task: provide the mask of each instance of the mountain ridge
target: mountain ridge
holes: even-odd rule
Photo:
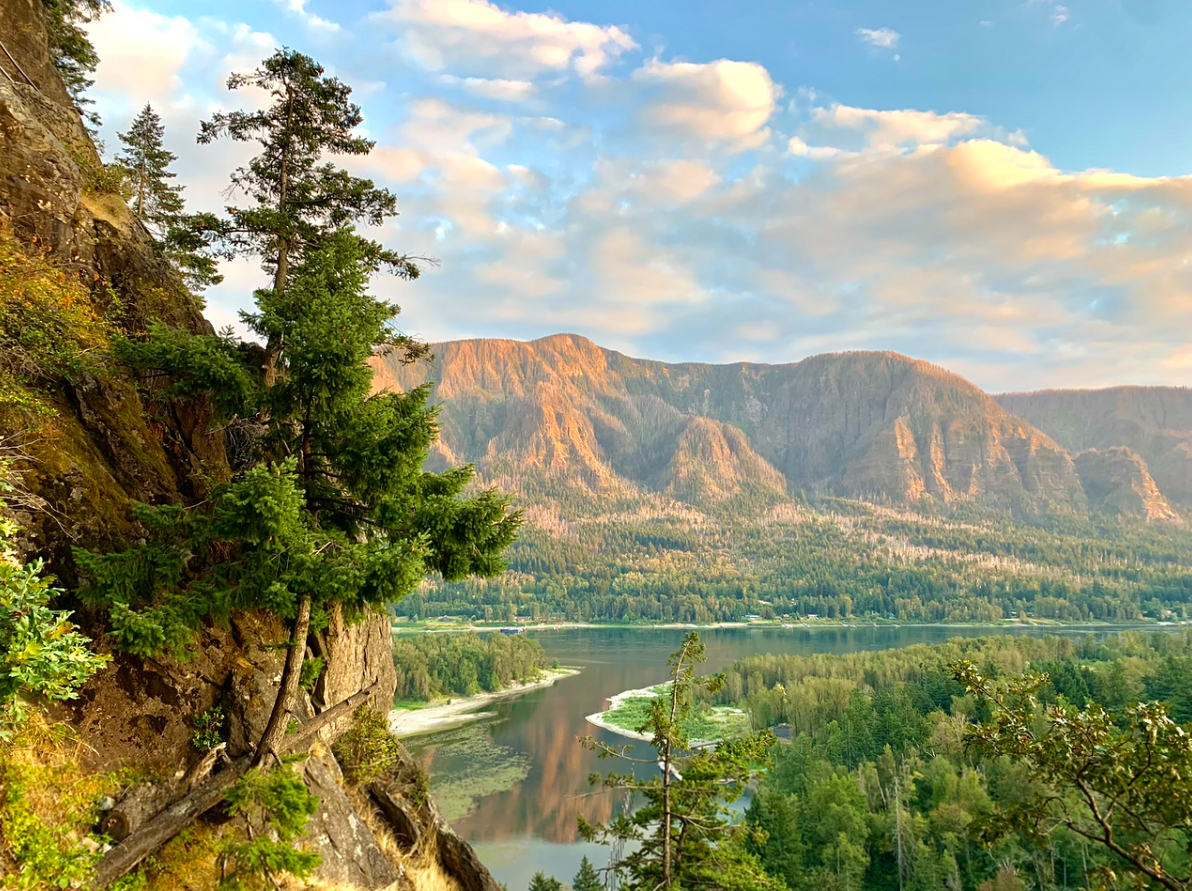
[[[995,397],[940,365],[891,351],[853,351],[821,354],[791,363],[670,363],[630,357],[575,334],[557,334],[529,341],[477,338],[431,345],[438,361],[407,366],[377,358],[377,387],[407,388],[430,382],[442,404],[442,457],[474,462],[484,479],[511,486],[532,497],[666,497],[700,507],[748,501],[770,505],[804,492],[903,504],[975,502],[1036,514],[1102,511],[1164,521],[1177,517],[1173,504],[1192,505],[1192,474],[1184,491],[1178,472],[1166,474],[1174,488],[1152,478],[1147,455],[1125,441],[1103,441],[1080,448],[1066,447],[1062,434],[1092,423],[1041,423],[1012,410],[1013,394]],[[1093,448],[1131,450],[1134,458],[1117,452],[1108,458],[1076,458]],[[1187,428],[1192,431],[1192,393]],[[1192,461],[1192,435],[1186,437]]]

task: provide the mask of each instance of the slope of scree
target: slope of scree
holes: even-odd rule
[[[1075,461],[1076,452],[1120,442],[1070,444],[1046,422],[1047,411],[1021,412],[1003,396],[1004,406],[966,380],[928,363],[885,351],[821,355],[788,365],[665,363],[630,358],[573,335],[557,335],[530,342],[475,340],[435,344],[433,363],[408,366],[376,359],[376,387],[408,388],[433,381],[436,399],[443,401],[441,459],[475,462],[484,478],[517,487],[525,495],[660,493],[704,508],[738,497],[767,505],[802,491],[905,504],[970,502],[1034,513],[1083,513],[1092,508],[1159,519],[1175,516],[1163,494],[1180,501],[1177,474],[1163,476],[1146,462],[1131,462],[1138,479],[1122,477],[1125,468],[1104,460]]]
[[[29,491],[15,518],[25,528],[20,545],[27,554],[44,556],[67,588],[75,581],[70,546],[105,548],[132,543],[142,534],[129,511],[132,502],[193,504],[230,475],[223,431],[211,428],[211,407],[201,400],[142,398],[144,385],[101,363],[75,376],[36,383],[45,412],[0,414],[0,440],[27,455],[18,468]],[[199,334],[213,331],[194,299],[155,251],[150,236],[119,197],[96,190],[99,157],[50,59],[41,0],[0,0],[0,38],[12,59],[0,52],[0,235],[51,259],[62,273],[90,284],[95,302],[114,330],[136,333],[152,318]],[[51,717],[71,722],[80,737],[85,770],[132,768],[142,775],[167,778],[157,785],[130,787],[116,809],[136,813],[138,802],[169,794],[169,778],[193,765],[199,755],[191,744],[194,716],[220,702],[228,715],[225,731],[232,756],[261,736],[280,674],[279,649],[287,631],[255,614],[238,615],[229,629],[211,628],[200,637],[186,663],[167,658],[144,660],[119,654],[87,684],[78,700],[59,708]],[[447,876],[448,887],[493,891],[498,887],[467,845],[448,828],[417,782],[418,768],[405,758],[366,789],[349,789],[329,745],[344,723],[323,731],[301,770],[321,804],[307,827],[306,842],[324,857],[317,878],[359,888],[414,887],[415,865]],[[333,614],[329,627],[314,637],[310,650],[325,660],[324,674],[301,704],[307,718],[362,691],[372,691],[372,706],[387,713],[395,688],[388,618],[376,614],[352,626]],[[80,609],[77,616],[106,652],[99,620]]]

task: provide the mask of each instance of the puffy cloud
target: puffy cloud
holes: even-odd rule
[[[985,121],[980,117],[964,113],[939,113],[909,109],[895,110],[877,110],[857,108],[838,104],[827,108],[816,108],[813,113],[813,123],[831,130],[855,130],[863,135],[868,147],[883,149],[946,143],[958,137],[967,136],[987,127]]]
[[[626,52],[638,46],[621,27],[569,21],[555,14],[507,11],[486,0],[391,0],[390,10],[376,17],[397,27],[407,52],[424,68],[493,77],[519,79],[572,70],[585,77],[595,76]]]
[[[168,16],[117,1],[112,12],[99,18],[89,26],[88,33],[99,54],[100,62],[96,75],[98,87],[110,101],[115,100],[127,109],[140,106],[149,101],[161,106],[176,98],[182,87],[180,72],[195,51],[210,51],[211,47],[202,39],[195,24],[183,16]]]
[[[404,143],[428,150],[466,151],[475,154],[480,146],[489,146],[503,142],[511,132],[513,121],[509,116],[491,113],[482,110],[458,105],[439,98],[422,97],[411,101],[409,117],[401,129],[400,136]]]
[[[456,78],[447,76],[447,82],[460,85],[464,90],[474,95],[506,101],[523,101],[532,96],[536,91],[536,87],[531,81],[499,78],[480,78],[476,77]]]
[[[876,29],[860,28],[855,32],[862,41],[872,46],[885,49],[894,49],[898,46],[901,36],[898,32],[886,27]]]
[[[309,28],[316,31],[337,32],[341,30],[338,24],[323,18],[311,12],[306,7],[309,0],[274,0],[272,1],[283,7],[300,20]]]
[[[781,90],[772,80],[767,70],[761,64],[723,59],[711,63],[665,62],[653,59],[634,72],[633,79],[652,88],[653,94],[639,114],[638,122],[643,128],[687,134],[709,142],[718,142],[741,148],[757,146],[768,137],[767,123],[774,112]]]

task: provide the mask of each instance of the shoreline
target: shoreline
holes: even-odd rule
[[[656,685],[648,687],[623,691],[609,698],[610,705],[608,709],[585,717],[586,722],[619,736],[637,741],[648,742],[653,741],[653,736],[645,733],[640,733],[617,726],[606,720],[604,715],[617,709],[626,699],[643,698],[652,698],[662,695],[655,692]],[[721,740],[690,739],[690,747],[694,749],[716,745]]]
[[[493,712],[477,711],[487,704],[497,700],[552,686],[559,680],[579,674],[579,668],[544,669],[545,676],[527,683],[516,683],[500,691],[482,693],[437,704],[430,703],[424,707],[412,709],[392,709],[388,716],[389,726],[394,736],[400,739],[438,731],[493,715]]]
[[[654,692],[654,687],[659,685],[648,687],[623,691],[609,698],[609,707],[603,711],[584,717],[588,723],[612,733],[623,737],[639,741],[651,742],[653,737],[644,733],[639,733],[616,726],[605,720],[604,715],[619,708],[622,702],[627,699],[653,697],[659,695]]]
[[[1180,627],[1192,627],[1192,621],[1112,622],[1064,622],[1048,620],[1033,620],[1005,619],[998,622],[974,622],[966,623],[895,621],[870,622],[862,621],[798,620],[782,622],[770,621],[734,621],[703,624],[675,623],[631,624],[570,622],[542,623],[517,626],[520,631],[609,630],[691,630],[746,629],[806,630],[852,628],[932,628],[983,629],[1028,628],[1063,630],[1138,630]],[[391,622],[392,633],[399,636],[429,633],[491,633],[510,626],[444,623],[440,628]]]

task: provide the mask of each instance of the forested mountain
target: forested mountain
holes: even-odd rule
[[[1102,402],[1114,397],[1077,396],[1052,409],[1053,393],[992,398],[967,381],[936,366],[893,353],[847,353],[816,356],[791,365],[665,363],[633,359],[573,335],[558,335],[531,342],[477,340],[434,345],[435,362],[409,366],[378,359],[378,385],[407,389],[430,380],[443,404],[441,459],[476,462],[484,477],[551,500],[598,494],[607,499],[659,494],[703,509],[743,500],[766,508],[800,492],[898,504],[974,504],[1032,514],[1084,514],[1091,510],[1150,519],[1174,519],[1173,501],[1192,505],[1192,397],[1180,391],[1145,391],[1134,420],[1123,415],[1116,425],[1101,424]],[[1133,448],[1077,459],[1079,452],[1116,446]],[[1157,484],[1149,464],[1162,467]],[[1168,430],[1168,416],[1184,433]]]
[[[409,365],[375,359],[376,386],[408,389],[430,381],[441,407],[442,436],[432,464],[476,463],[480,479],[514,493],[528,520],[511,555],[511,572],[499,580],[428,586],[397,609],[412,618],[447,613],[504,621],[520,616],[541,619],[705,622],[760,617],[869,617],[902,621],[992,621],[1012,617],[1114,621],[1184,617],[1192,595],[1192,533],[1180,516],[1192,503],[1177,483],[1181,437],[1168,428],[1192,430],[1184,391],[1124,391],[1159,394],[1107,424],[1114,400],[1096,393],[990,397],[965,380],[930,364],[890,353],[820,355],[788,366],[675,364],[633,359],[569,334],[530,342],[478,340],[433,345],[434,362]],[[1151,476],[1151,458],[1164,467],[1165,475]]]

